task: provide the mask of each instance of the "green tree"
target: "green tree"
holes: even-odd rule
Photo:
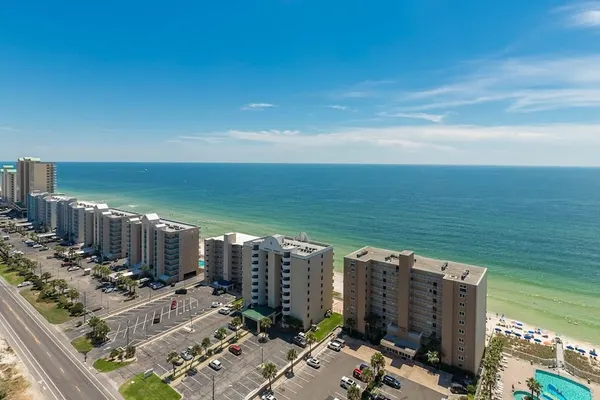
[[[268,362],[262,366],[262,371],[261,371],[263,378],[268,380],[269,382],[269,390],[271,390],[272,382],[272,381],[276,376],[278,371],[276,365],[270,362]]]
[[[316,334],[315,336],[314,332],[310,331],[305,336],[307,344],[309,345],[309,357],[312,353],[312,344],[313,344],[317,341]]]
[[[135,357],[136,349],[136,347],[132,345],[128,346],[127,346],[125,350],[125,355],[127,359],[131,359],[131,358]]]
[[[222,350],[223,346],[223,341],[227,335],[227,330],[224,328],[222,327],[218,329],[216,333],[216,338],[220,340],[220,347]]]
[[[208,349],[211,345],[211,343],[210,338],[207,337],[203,339],[201,343],[201,347],[203,348],[205,353],[206,353]]]
[[[268,330],[272,325],[272,320],[269,318],[265,317],[260,320],[260,329],[264,331],[265,336]]]
[[[101,342],[105,342],[107,340],[107,336],[111,329],[110,328],[107,322],[103,320],[100,320],[100,321],[96,327],[96,339]]]
[[[367,385],[368,386],[373,380],[375,376],[373,369],[369,368],[371,367],[367,367],[362,370],[361,378]]]
[[[238,301],[232,303],[231,307],[234,311],[234,313],[238,313],[242,310],[243,304],[242,306],[242,302]]]
[[[293,372],[294,362],[297,357],[297,353],[296,349],[292,348],[288,350],[287,355],[287,360],[291,362],[291,372],[293,375]]]
[[[141,267],[141,271],[142,271],[144,275],[151,276],[152,276],[152,274],[153,268],[151,266],[147,265],[142,265]]]
[[[361,398],[361,393],[360,388],[356,385],[351,385],[347,390],[347,399],[350,400],[360,400]]]
[[[78,302],[76,303],[75,303],[71,306],[70,311],[71,315],[75,316],[79,315],[84,311],[84,307],[83,303],[79,302]]]
[[[371,356],[370,363],[376,375],[379,375],[380,371],[384,371],[385,365],[385,359],[383,355],[379,352],[376,352]]]
[[[237,329],[237,327],[241,326],[242,324],[242,319],[239,317],[234,317],[231,322],[232,325],[236,327],[236,339],[238,338],[239,333],[239,329]]]
[[[43,283],[47,284],[49,279],[52,278],[52,274],[48,272],[44,272],[41,276],[41,279],[45,282]]]
[[[110,351],[109,358],[113,360],[118,358],[120,355],[120,351],[116,348],[115,348]]]
[[[65,290],[69,287],[67,282],[63,279],[57,279],[56,282],[55,286],[58,290],[58,291],[61,295],[64,294]]]
[[[426,355],[427,361],[432,365],[436,366],[439,364],[440,360],[439,353],[436,351],[431,351],[431,350],[426,353]]]
[[[539,381],[538,381],[533,377],[531,377],[526,380],[526,383],[528,388],[531,392],[531,396],[534,400],[535,398],[534,394],[537,394],[536,395],[540,393],[542,389],[542,386]]]
[[[79,292],[74,288],[70,288],[66,294],[67,296],[71,301],[72,302],[79,297]]]
[[[173,377],[175,376],[176,366],[179,360],[179,356],[177,352],[173,351],[172,351],[168,353],[167,358],[167,362],[171,364],[172,364],[173,370]]]
[[[194,357],[198,357],[199,356],[203,353],[204,349],[203,348],[200,344],[196,343],[192,346],[191,353]]]

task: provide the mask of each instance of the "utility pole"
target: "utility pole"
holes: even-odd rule
[[[84,311],[83,309],[84,316],[84,325],[86,321],[87,307],[87,295],[86,297],[87,292],[84,292]]]
[[[126,333],[127,337],[126,340],[127,346],[126,344],[127,348],[129,345],[129,324],[130,320],[128,318],[127,320],[127,328]]]
[[[264,364],[264,347],[261,346],[261,365]]]
[[[213,374],[212,379],[212,399],[215,400],[215,377]]]
[[[192,298],[190,296],[190,306],[189,310],[190,318],[190,332],[193,331],[193,326],[192,309],[191,302]]]

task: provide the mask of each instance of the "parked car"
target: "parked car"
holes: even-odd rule
[[[182,295],[184,295],[188,293],[187,289],[183,288],[178,288],[180,289],[176,289],[175,294]]]
[[[232,311],[232,309],[228,307],[220,308],[218,312],[223,315],[229,315]]]
[[[242,353],[242,348],[238,345],[234,345],[236,344],[229,346],[229,351],[233,354],[237,356],[241,355]]]
[[[33,283],[29,281],[25,281],[17,285],[17,288],[25,287],[33,285],[31,284]]]
[[[346,345],[345,341],[343,339],[337,338],[332,341],[334,343],[335,343],[339,344],[343,349]]]
[[[223,303],[215,301],[213,303],[212,301],[211,307],[214,308],[222,307],[223,305]]]
[[[371,400],[391,400],[390,398],[386,396],[381,393],[372,393],[371,396]]]
[[[467,390],[463,385],[456,383],[452,383],[450,389],[450,391],[454,394],[467,394]]]
[[[321,365],[319,360],[318,359],[313,357],[309,357],[307,360],[307,364],[312,367],[317,369],[320,368]]]
[[[153,282],[149,284],[149,287],[154,290],[157,290],[164,287],[165,285],[161,282]]]
[[[209,365],[210,367],[217,371],[221,369],[222,368],[222,364],[219,360],[215,359],[209,363]]]
[[[229,329],[233,330],[234,331],[238,331],[242,326],[242,324],[236,325],[233,324],[233,321],[231,321],[228,325]]]
[[[396,389],[400,389],[401,387],[401,382],[397,379],[389,375],[385,375],[383,378],[383,383],[391,387]]]
[[[161,319],[161,314],[157,314],[154,316],[153,323],[153,324],[157,324],[160,323]]]
[[[175,365],[177,366],[181,366],[184,362],[184,361],[181,357],[177,357],[177,358],[174,362]]]
[[[43,246],[39,244],[36,244],[31,247],[38,249],[43,247]]]
[[[353,377],[357,379],[362,380],[362,370],[358,368],[355,368],[353,371]]]
[[[177,308],[177,302],[178,304],[177,300],[173,300],[171,303],[171,310],[173,310]]]
[[[102,291],[104,291],[104,293],[108,294],[113,292],[116,291],[116,287],[110,286],[112,287],[108,287]]]
[[[194,367],[190,368],[187,372],[188,377],[189,376],[193,376],[197,374],[198,370]]]
[[[266,393],[261,396],[261,400],[277,400],[273,393]]]
[[[68,268],[67,271],[72,272],[72,271],[76,271],[80,269],[80,267],[76,266],[72,266]]]
[[[186,361],[188,361],[192,360],[193,356],[186,350],[180,354],[181,358],[182,358]]]
[[[327,346],[328,348],[337,352],[339,352],[341,350],[341,346],[337,343],[333,342],[329,342]]]
[[[358,384],[352,379],[345,376],[344,375],[341,379],[340,384],[341,387],[345,389],[347,389],[352,386],[358,386]]]
[[[307,342],[305,338],[301,336],[295,336],[293,339],[293,343],[303,348],[304,348],[307,346]]]

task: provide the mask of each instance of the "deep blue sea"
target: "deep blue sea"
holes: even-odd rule
[[[564,168],[326,165],[138,163],[58,163],[58,190],[90,200],[104,200],[112,206],[144,212],[154,211],[201,225],[203,237],[234,230],[257,235],[277,233],[294,234],[304,230],[311,238],[334,244],[337,270],[344,255],[365,245],[385,247],[393,250],[412,249],[423,255],[486,266],[490,269],[488,308],[566,334],[600,344],[600,169]]]

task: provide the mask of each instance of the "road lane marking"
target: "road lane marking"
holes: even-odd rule
[[[139,320],[139,315],[136,320],[136,325],[135,323],[134,329],[132,333],[135,334],[135,330],[136,331]]]

